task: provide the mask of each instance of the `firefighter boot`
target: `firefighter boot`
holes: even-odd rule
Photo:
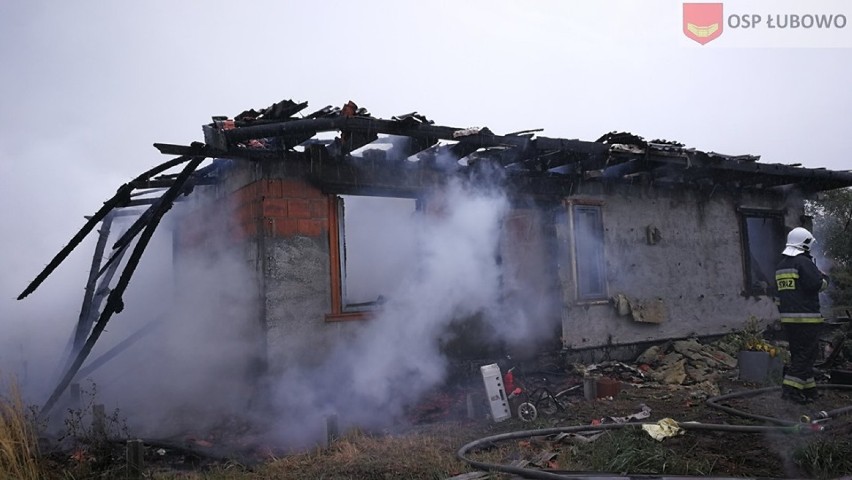
[[[817,388],[813,387],[811,388],[807,388],[802,391],[802,393],[807,400],[811,402],[818,400],[821,396]]]
[[[799,404],[806,404],[812,401],[804,394],[802,390],[798,389],[786,385],[782,385],[782,399],[788,401],[793,402]]]

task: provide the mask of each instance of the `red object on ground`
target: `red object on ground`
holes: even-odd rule
[[[508,372],[503,375],[504,387],[506,392],[513,393],[517,388],[514,382],[514,377],[513,373],[510,369]]]

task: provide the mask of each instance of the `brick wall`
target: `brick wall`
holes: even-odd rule
[[[268,237],[287,237],[298,236],[319,237],[328,233],[329,198],[318,189],[303,181],[292,179],[265,179],[248,184],[233,193],[235,204],[234,217],[242,234],[249,237],[256,237],[261,231]]]
[[[304,181],[292,179],[265,179],[250,183],[223,197],[201,199],[182,214],[176,232],[176,244],[178,248],[195,249],[213,245],[236,244],[255,238],[262,232],[268,237],[288,238],[295,236],[318,237],[327,235],[329,218],[329,196]]]

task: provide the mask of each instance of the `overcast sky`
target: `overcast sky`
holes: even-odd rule
[[[6,0],[0,3],[0,86],[0,190],[2,233],[0,293],[0,322],[42,325],[49,320],[75,323],[92,249],[90,242],[33,295],[18,303],[13,299],[119,185],[166,159],[151,146],[155,142],[186,144],[203,138],[201,128],[213,115],[234,115],[248,108],[261,109],[283,99],[309,102],[309,111],[351,100],[381,118],[417,111],[443,126],[486,127],[499,134],[542,127],[546,136],[593,140],[611,130],[629,131],[649,139],[676,139],[691,147],[731,154],[759,154],[763,161],[850,170],[847,139],[852,138],[852,40],[852,25],[831,31],[725,28],[719,38],[703,46],[687,38],[682,31],[682,2],[672,1],[365,1],[81,1]],[[775,14],[798,13],[844,14],[852,20],[852,1],[728,1],[724,12]]]

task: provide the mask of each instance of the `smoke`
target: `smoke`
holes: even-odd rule
[[[149,328],[150,332],[90,376],[97,386],[101,400],[120,407],[137,434],[162,436],[189,430],[202,430],[248,407],[252,394],[253,379],[257,376],[257,357],[263,353],[258,322],[246,321],[257,316],[258,293],[252,267],[245,260],[245,255],[227,236],[234,226],[231,205],[214,203],[218,214],[212,215],[191,205],[180,205],[158,232],[150,245],[126,295],[124,312],[114,317],[98,346],[99,351],[105,351],[141,328]],[[180,223],[180,232],[189,230],[200,235],[188,240],[175,235],[175,228]],[[90,359],[98,358],[94,351]]]
[[[398,218],[396,228],[373,233],[379,248],[367,258],[369,264],[393,263],[396,283],[378,282],[384,301],[370,320],[349,326],[351,335],[336,342],[318,366],[298,368],[289,364],[275,370],[275,377],[264,377],[266,334],[259,319],[258,273],[250,243],[232,240],[235,216],[231,206],[205,198],[201,191],[167,215],[147,249],[124,297],[125,310],[113,317],[83,368],[141,330],[145,335],[78,381],[97,385],[98,402],[120,410],[135,435],[152,438],[203,431],[236,416],[273,429],[266,435],[289,446],[310,446],[323,438],[326,415],[337,414],[342,424],[381,428],[403,422],[406,409],[446,380],[449,364],[445,347],[456,339],[453,326],[472,318],[488,326],[477,341],[487,342],[513,336],[540,334],[526,304],[515,301],[525,296],[524,286],[508,280],[505,263],[506,225],[509,202],[501,188],[473,188],[471,184],[499,184],[483,169],[475,182],[451,181],[426,199],[424,211]],[[67,326],[57,344],[66,345],[79,310],[65,312]],[[44,376],[39,394],[44,399],[59,377],[58,372]],[[62,348],[54,347],[47,369],[58,370]],[[108,245],[112,245],[132,219],[115,224]],[[388,252],[395,247],[410,258],[388,262]],[[372,275],[389,276],[388,269],[372,268]],[[73,305],[80,305],[81,287],[74,292]],[[368,270],[360,274],[364,282],[370,281]],[[22,346],[21,359],[29,356]],[[521,256],[513,262],[524,264]]]
[[[233,215],[230,206],[219,202],[212,205],[216,212],[199,211],[196,205],[177,205],[164,219],[147,248],[123,298],[124,311],[113,315],[81,370],[86,373],[75,379],[92,398],[83,398],[84,402],[104,403],[110,412],[116,407],[135,435],[156,437],[204,429],[248,408],[259,371],[259,358],[264,352],[259,322],[246,321],[257,317],[258,294],[253,264],[246,263],[247,254],[231,240]],[[15,373],[29,403],[41,405],[57,384],[67,361],[69,340],[77,322],[94,241],[87,241],[69,258],[76,271],[76,280],[58,269],[36,293],[17,307],[30,328],[15,327],[0,342],[0,373]],[[111,255],[110,248],[136,217],[120,216],[113,223],[104,260]],[[201,234],[194,245],[176,245],[175,232],[189,229]],[[57,425],[69,404],[67,394],[49,414],[52,425]],[[196,192],[200,204],[211,200]],[[125,264],[121,264],[112,283],[113,287]],[[53,302],[35,301],[46,294]],[[103,364],[91,370],[90,366],[103,359]],[[128,337],[136,340],[121,346]],[[116,357],[110,356],[119,347]]]
[[[441,342],[452,322],[481,314],[489,321],[500,322],[501,273],[497,258],[501,222],[508,208],[508,200],[500,191],[473,190],[459,182],[451,182],[446,188],[431,197],[426,214],[413,217],[419,241],[419,255],[374,318],[357,330],[351,340],[336,345],[323,365],[311,370],[286,372],[280,381],[276,397],[287,413],[280,425],[279,435],[289,442],[299,441],[311,443],[322,424],[324,415],[335,413],[345,423],[374,427],[386,426],[400,419],[405,407],[445,380],[448,360],[441,351]]]

